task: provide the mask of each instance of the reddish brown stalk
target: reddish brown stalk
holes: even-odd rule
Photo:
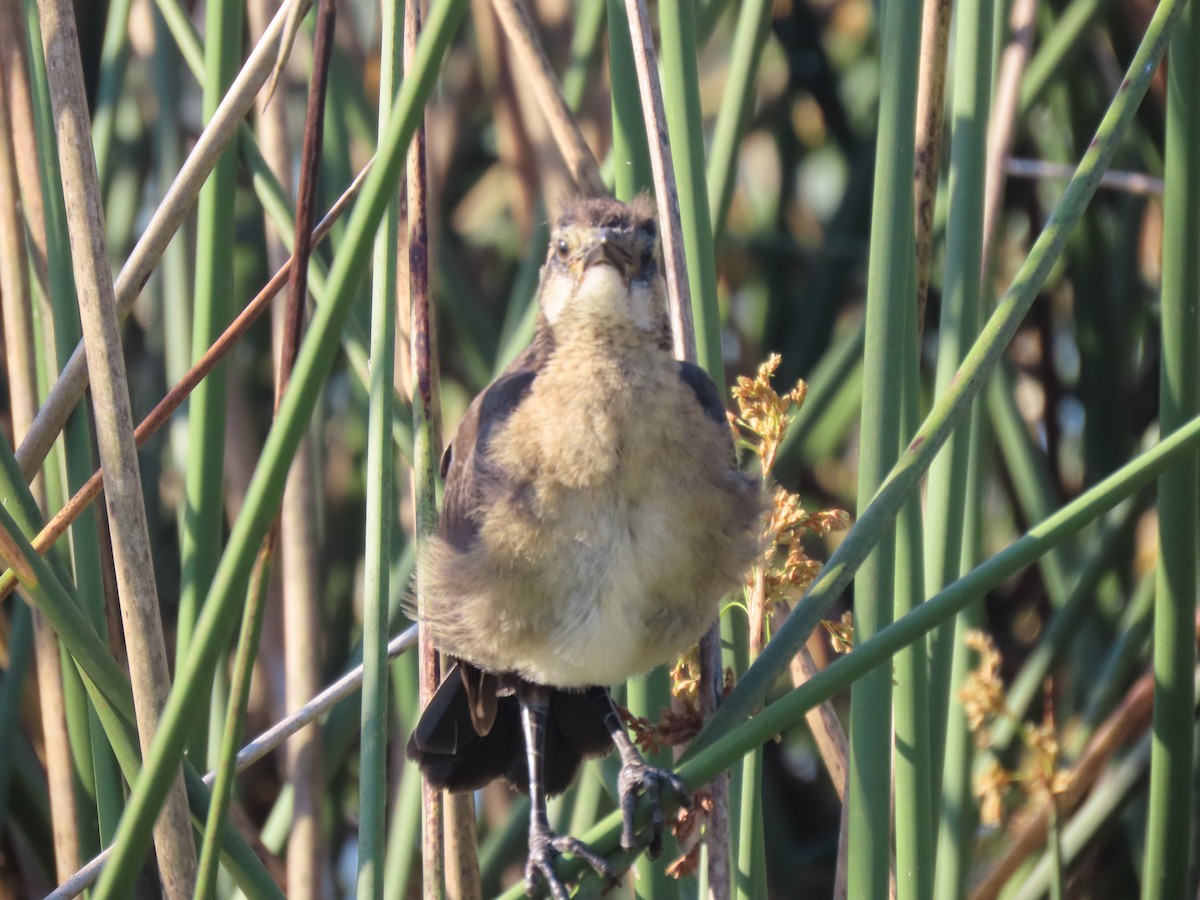
[[[194,389],[222,359],[267,308],[286,283],[296,258],[293,254],[256,296],[179,382],[162,399],[135,430],[135,442],[139,448],[161,428]],[[39,554],[44,554],[66,531],[81,513],[99,494],[103,486],[103,469],[98,469],[88,481],[48,523],[31,542]],[[369,169],[368,163],[312,232],[312,246],[319,245],[356,196]],[[0,601],[8,596],[17,584],[12,572],[8,569],[0,578]]]
[[[336,3],[330,0],[317,3],[317,26],[315,32],[313,52],[314,56],[306,115],[296,212],[293,260],[298,261],[289,270],[289,299],[285,320],[276,390],[276,412],[286,388],[302,338],[309,256],[313,242],[310,235],[311,223],[315,217],[317,175],[323,136],[324,111],[333,33],[336,20]]]

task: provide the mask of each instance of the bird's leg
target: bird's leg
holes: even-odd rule
[[[650,800],[652,834],[647,853],[652,858],[656,857],[662,850],[662,835],[665,819],[661,796],[664,785],[669,785],[679,796],[685,805],[689,805],[690,797],[682,780],[670,770],[650,766],[641,755],[628,734],[608,689],[598,687],[588,690],[622,759],[622,767],[618,781],[623,822],[621,844],[624,849],[629,850],[637,846],[634,823],[639,791],[645,793]]]
[[[549,708],[549,690],[543,686],[524,682],[517,691],[526,746],[531,807],[528,843],[529,853],[525,872],[526,892],[534,896],[541,881],[545,881],[554,900],[569,900],[569,893],[554,869],[554,859],[562,853],[569,853],[584,860],[600,875],[609,881],[615,879],[615,874],[608,861],[582,842],[569,836],[561,836],[552,831],[548,821],[546,795],[543,773],[546,722]]]

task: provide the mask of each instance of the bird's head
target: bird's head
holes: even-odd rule
[[[633,330],[657,337],[667,328],[666,290],[659,263],[659,241],[653,206],[647,198],[640,197],[628,204],[606,198],[592,198],[575,201],[561,215],[552,233],[547,260],[542,270],[539,299],[544,318],[556,335],[562,336],[576,329],[591,332],[616,332]]]

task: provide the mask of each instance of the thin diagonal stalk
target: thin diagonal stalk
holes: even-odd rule
[[[256,193],[267,215],[277,228],[282,230],[281,236],[287,249],[293,249],[293,239],[289,229],[295,217],[294,205],[255,144],[251,132],[242,130],[239,143],[245,162],[251,173]],[[352,372],[366,390],[370,385],[368,335],[355,319],[350,319],[341,337]],[[410,457],[412,441],[410,415],[407,402],[397,390],[393,403],[396,410],[393,420],[393,439],[398,450],[406,459]],[[308,285],[311,298],[318,303],[323,302],[328,278],[328,267],[321,255],[315,255],[309,260]],[[326,150],[331,146],[327,139]]]
[[[1154,666],[1155,684],[1149,806],[1142,892],[1144,899],[1182,897],[1189,889],[1189,859],[1194,850],[1191,837],[1195,780],[1193,766],[1196,646],[1193,624],[1198,590],[1196,550],[1200,532],[1200,469],[1195,465],[1174,469],[1158,480],[1159,560],[1154,618]],[[1200,148],[1200,10],[1192,3],[1184,13],[1181,28],[1172,42],[1168,71],[1163,250],[1161,299],[1160,432],[1168,435],[1200,411],[1200,356],[1195,352],[1200,338],[1200,256],[1194,252],[1194,236],[1200,232],[1200,173],[1195,164]]]
[[[151,744],[170,682],[133,433],[133,425],[116,304],[108,264],[95,161],[90,151],[90,126],[72,7],[62,0],[39,0],[47,67],[54,111],[77,290],[92,379],[91,389],[96,411],[97,439],[102,463],[108,471],[106,500],[140,736],[144,753]],[[163,813],[155,830],[156,851],[165,892],[170,899],[191,894],[195,872],[195,857],[182,778],[174,778]]]
[[[287,7],[275,16],[267,33],[254,49],[194,147],[183,167],[155,211],[112,286],[120,317],[128,314],[167,245],[194,203],[201,187],[224,148],[237,132],[238,125],[247,113],[274,60]],[[27,482],[37,470],[87,386],[88,370],[81,344],[76,348],[39,412],[25,440],[17,451],[17,457]],[[306,5],[305,0],[288,0],[288,5],[293,2]]]
[[[938,401],[865,512],[828,561],[797,608],[688,750],[693,756],[747,716],[756,707],[829,606],[842,594],[867,554],[873,549],[956,425],[961,421],[1032,303],[1064,247],[1069,234],[1081,216],[1149,84],[1177,22],[1184,0],[1165,0],[1159,6],[1128,69],[1123,89],[1113,100],[1077,170],[1010,287],[960,367],[953,385]]]
[[[400,161],[433,84],[439,62],[467,7],[463,0],[443,0],[432,7],[430,18],[382,139],[377,160],[369,174],[331,270],[328,302],[317,308],[276,421],[267,440],[197,628],[196,647],[184,665],[164,712],[162,737],[147,756],[142,775],[135,784],[114,845],[114,853],[96,889],[99,899],[125,895],[137,863],[147,851],[146,827],[156,813],[170,770],[182,752],[183,727],[201,696],[204,681],[230,631],[229,613],[236,609],[252,567],[254,555],[281,497],[286,470],[313,408],[321,382],[333,362],[337,335],[346,318],[390,190],[398,178]]]
[[[322,756],[329,771],[336,771],[352,748],[352,744],[359,736],[361,701],[357,696],[352,696],[331,711],[328,720],[321,729]],[[276,800],[261,833],[264,846],[276,852],[286,843],[293,818],[293,794],[290,787],[285,785]],[[390,580],[393,586],[389,602],[390,630],[407,623],[401,611],[401,592],[397,586],[411,583],[415,559],[413,545],[409,543],[396,553]],[[346,665],[356,666],[361,680],[362,647],[361,642],[350,654]],[[395,657],[398,638],[389,643],[389,659]],[[413,720],[410,714],[406,720]]]
[[[371,360],[368,402],[366,521],[364,541],[363,658],[364,678],[359,773],[359,823],[357,895],[361,900],[377,900],[383,895],[387,770],[388,700],[386,654],[392,520],[394,516],[394,451],[391,443],[395,366],[395,313],[400,225],[400,193],[398,187],[389,199],[383,222],[375,238],[372,264],[371,305]],[[397,2],[382,3],[379,87],[379,128],[382,133],[400,82],[403,16]],[[404,14],[416,3],[405,3]]]
[[[861,416],[858,503],[863,511],[885,480],[901,441],[900,419],[907,372],[907,317],[915,317],[913,182],[914,122],[921,21],[919,0],[890,0],[883,11],[881,33],[881,91],[878,133],[880,144],[893,150],[877,154],[867,286],[865,376]],[[850,897],[884,897],[889,890],[892,736],[892,671],[885,665],[856,683],[851,692],[849,785],[848,890]],[[867,640],[892,621],[896,558],[895,532],[885,525],[873,554],[865,559],[855,581],[854,613],[856,636]]]

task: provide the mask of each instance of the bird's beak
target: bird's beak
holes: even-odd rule
[[[616,235],[604,229],[583,257],[583,270],[598,264],[613,265],[627,283],[638,271],[637,256],[627,244],[627,238],[623,235]]]

